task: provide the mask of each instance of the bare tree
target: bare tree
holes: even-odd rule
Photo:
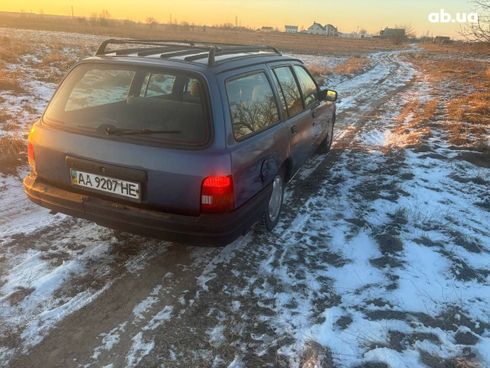
[[[408,38],[415,38],[416,36],[416,32],[414,28],[411,24],[403,24],[399,25],[396,25],[395,28],[402,29],[405,31],[405,37]]]
[[[107,26],[109,25],[109,21],[111,17],[109,12],[107,9],[103,9],[100,14],[99,17],[99,22],[101,26]]]
[[[471,0],[474,5],[478,14],[478,18],[476,22],[470,24],[463,28],[461,34],[469,40],[475,41],[486,42],[490,42],[490,0]]]
[[[157,20],[153,17],[147,17],[146,19],[146,23],[151,27],[149,28],[154,28],[152,27],[158,24]]]

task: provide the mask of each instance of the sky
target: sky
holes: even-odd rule
[[[171,0],[85,0],[81,1],[59,0],[0,0],[0,11],[8,11],[17,12],[21,11],[62,15],[71,15],[72,5],[75,16],[89,16],[95,12],[99,13],[104,9],[108,10],[112,18],[145,21],[147,17],[152,17],[163,23],[167,23],[171,18],[173,22],[183,22],[213,25],[227,23],[235,24],[236,16],[240,25],[251,27],[272,26],[283,30],[285,23],[307,28],[314,21],[324,24],[330,23],[338,27],[340,31],[349,32],[365,29],[371,33],[378,33],[380,29],[397,25],[411,26],[419,36],[424,34],[457,36],[461,28],[461,23],[431,23],[428,19],[429,14],[435,12],[440,13],[441,8],[455,19],[458,14],[474,12],[471,0]]]

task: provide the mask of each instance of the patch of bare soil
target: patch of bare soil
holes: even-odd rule
[[[336,142],[330,154],[312,158],[290,183],[280,225],[271,235],[255,226],[247,236],[222,249],[198,249],[161,244],[137,237],[110,232],[78,221],[10,240],[7,245],[10,249],[31,248],[45,252],[41,260],[54,267],[83,256],[83,273],[70,278],[53,296],[57,303],[83,293],[104,290],[101,294],[57,323],[37,346],[22,352],[21,333],[12,334],[9,347],[17,348],[12,367],[54,366],[67,367],[132,366],[217,367],[234,365],[238,367],[389,367],[393,361],[408,365],[470,367],[485,364],[480,345],[488,340],[488,272],[483,261],[490,255],[486,202],[488,198],[487,168],[461,156],[477,151],[482,133],[471,131],[460,145],[450,141],[452,134],[446,122],[453,119],[447,102],[475,89],[478,85],[444,78],[426,78],[421,71],[429,71],[432,58],[413,56],[409,59],[419,67],[413,78],[405,76],[415,70],[397,54],[376,55],[376,66],[338,87],[345,91],[338,109]],[[483,109],[465,110],[460,119],[474,118],[471,124],[484,125]],[[11,296],[17,304],[32,295],[21,289]],[[104,250],[87,256],[88,249],[96,244]],[[370,93],[374,84],[378,91],[375,97]]]

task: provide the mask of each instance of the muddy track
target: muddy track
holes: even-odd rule
[[[75,279],[66,287],[75,290],[105,287],[90,303],[72,313],[53,328],[38,345],[24,351],[18,349],[10,367],[94,367],[112,363],[117,367],[136,365],[151,366],[165,362],[175,367],[182,366],[211,367],[218,351],[222,360],[232,362],[238,345],[250,347],[250,352],[244,351],[247,366],[281,365],[277,350],[291,341],[286,334],[282,341],[270,339],[274,334],[269,325],[254,319],[254,315],[268,313],[267,298],[245,293],[239,308],[227,296],[227,288],[237,289],[243,286],[240,278],[254,279],[261,260],[274,253],[281,263],[281,245],[310,196],[317,193],[344,151],[348,150],[368,117],[374,116],[386,101],[394,99],[411,86],[410,66],[400,60],[397,53],[382,53],[373,55],[373,68],[355,77],[359,79],[356,90],[349,90],[349,80],[339,87],[339,92],[348,103],[345,108],[340,103],[337,121],[337,140],[329,154],[313,158],[289,185],[282,220],[276,233],[266,235],[258,225],[249,234],[224,248],[198,248],[170,244],[122,234],[114,239],[112,231],[96,229],[102,239],[88,239],[95,245],[104,241],[108,243],[110,260],[94,259],[88,266],[87,276]],[[52,244],[61,251],[64,243],[60,238],[78,239],[72,234],[93,234],[94,226],[83,221],[65,220],[57,224],[10,241],[8,246],[15,247],[23,243]],[[229,345],[214,344],[209,337],[209,331],[216,322],[225,320],[235,326],[235,335],[226,337]],[[325,290],[331,298],[317,301],[322,307],[336,303],[336,295]],[[325,253],[325,263],[343,262]],[[128,271],[127,262],[136,263],[137,267]],[[265,350],[260,357],[253,352],[261,347]],[[239,275],[233,273],[238,267],[244,272]],[[256,280],[257,285],[272,280]],[[137,308],[146,300],[145,308]]]

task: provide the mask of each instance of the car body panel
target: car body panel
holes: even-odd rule
[[[110,165],[141,170],[145,172],[147,176],[146,182],[142,184],[143,197],[142,204],[168,211],[195,214],[199,214],[201,184],[204,177],[211,175],[231,172],[230,154],[225,151],[217,149],[208,149],[204,156],[202,151],[149,146],[121,141],[111,140],[64,131],[40,124],[36,128],[36,133],[33,143],[35,147],[36,165],[37,172],[40,177],[54,184],[66,187],[71,186],[70,175],[70,168],[67,164],[66,157],[72,157],[89,161],[100,164],[101,169],[105,165]]]

